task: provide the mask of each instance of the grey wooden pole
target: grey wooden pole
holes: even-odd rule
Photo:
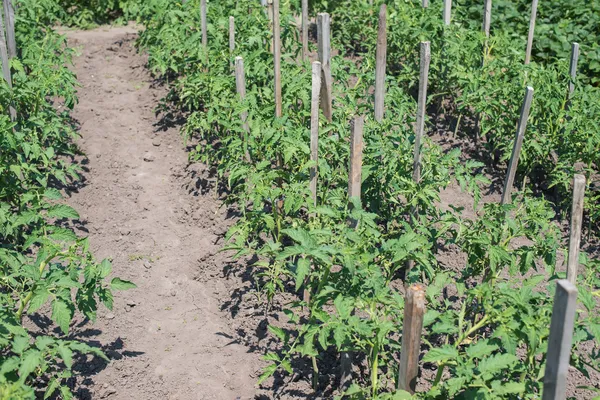
[[[421,166],[421,148],[422,138],[424,134],[424,129],[427,97],[428,79],[431,58],[430,49],[430,41],[420,43],[420,74],[418,98],[418,105],[415,132],[415,142],[413,168],[413,179],[416,183],[420,182]]]
[[[446,26],[450,25],[451,21],[451,16],[452,0],[444,0],[443,7],[443,13],[444,23]]]
[[[230,55],[234,54],[235,48],[235,19],[232,15],[229,18],[229,45]]]
[[[422,7],[424,8],[428,8],[429,4],[429,0],[422,0]]]
[[[522,105],[516,135],[510,160],[507,174],[505,179],[502,197],[501,204],[509,204],[511,201],[511,193],[518,164],[523,141],[533,97],[534,88],[527,86],[524,101]]]
[[[317,17],[318,43],[318,57],[322,67],[321,105],[324,115],[330,123],[332,120],[332,78],[330,62],[331,58],[330,29],[330,16],[326,13],[319,13]]]
[[[492,0],[485,0],[484,6],[484,10],[483,27],[482,29],[487,39],[490,35],[491,18],[492,6]]]
[[[207,45],[207,0],[201,0],[200,8],[201,16],[201,24],[202,44],[203,47],[206,51]]]
[[[417,284],[408,288],[405,298],[405,302],[401,349],[398,380],[397,385],[398,389],[406,391],[412,394],[415,390],[418,373],[418,367],[423,320],[425,312],[425,291],[423,285]]]
[[[313,204],[316,208],[317,202],[317,190],[318,168],[318,146],[319,124],[319,97],[321,89],[321,62],[315,61],[312,65],[312,85],[311,102],[310,137],[310,147],[311,161],[316,164],[310,169],[310,189],[312,196]]]
[[[532,0],[532,4],[530,22],[526,49],[525,62],[526,65],[530,63],[531,57],[532,47],[534,35],[535,25],[537,12],[538,0]]]
[[[303,59],[304,61],[308,60],[308,20],[309,16],[308,9],[308,0],[302,0],[302,27],[301,25],[302,33],[302,47]]]
[[[579,44],[575,41],[572,45],[572,49],[571,53],[569,73],[570,77],[568,94],[568,98],[570,99],[575,89],[575,82],[577,75],[577,67],[579,55]]]
[[[9,88],[12,89],[12,79],[9,60],[4,27],[3,17],[0,14],[0,61],[2,65],[2,72],[4,80],[6,81]],[[11,121],[16,121],[16,111],[13,105],[9,105],[9,113]]]
[[[378,33],[376,52],[376,66],[375,89],[375,120],[380,121],[384,118],[385,96],[385,84],[387,52],[387,6],[383,3],[380,8],[379,16]]]
[[[566,280],[558,280],[554,300],[548,345],[542,400],[564,400],[566,397],[566,384],[569,366],[577,304],[577,288],[573,284]]]
[[[576,284],[579,262],[580,247],[581,239],[582,223],[584,207],[584,199],[586,184],[586,177],[580,174],[576,174],[574,177],[573,186],[573,194],[571,218],[570,233],[569,248],[567,266],[567,278],[570,283]]]
[[[281,71],[281,49],[280,26],[280,0],[273,0],[273,44],[274,66],[274,80],[275,102],[275,118],[282,118],[282,104]]]
[[[15,15],[12,0],[3,0],[3,6],[5,18],[6,41],[8,48],[8,57],[12,58],[16,57],[17,53],[16,47],[15,26]]]
[[[364,117],[363,116],[354,118],[351,131],[349,177],[348,188],[348,198],[354,197],[361,198],[362,168],[363,144]]]
[[[235,71],[236,87],[236,91],[242,101],[244,101],[246,97],[246,85],[245,80],[244,61],[242,57],[239,56],[235,58]],[[248,133],[249,129],[247,122],[248,113],[244,110],[241,115],[241,118],[244,123],[244,128]]]

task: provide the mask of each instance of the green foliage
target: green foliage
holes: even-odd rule
[[[59,188],[78,179],[79,167],[69,161],[78,152],[72,142],[77,136],[68,113],[76,102],[77,81],[69,68],[73,51],[67,47],[65,38],[42,24],[44,3],[35,3],[31,8],[19,7],[17,15],[17,42],[20,56],[11,60],[13,83],[12,90],[2,79],[0,93],[0,224],[0,399],[35,398],[39,388],[45,388],[44,398],[49,398],[57,393],[63,398],[73,397],[65,381],[72,376],[74,353],[89,354],[106,359],[100,350],[77,341],[65,339],[76,311],[93,322],[100,302],[111,310],[114,291],[136,287],[132,283],[115,278],[110,284],[106,281],[112,269],[109,259],[97,264],[90,252],[87,239],[78,237],[72,228],[79,218],[77,211],[61,202],[62,196]],[[25,316],[44,312],[60,329],[62,335],[47,335],[24,327]],[[14,106],[17,118],[12,122],[8,110]]]
[[[549,175],[565,200],[576,161],[587,160],[588,171],[596,171],[598,141],[592,137],[596,89],[580,84],[567,109],[565,62],[523,66],[512,35],[497,33],[489,40],[488,53],[483,54],[484,35],[467,23],[443,28],[436,7],[423,11],[416,1],[397,1],[389,10],[389,71],[385,120],[378,122],[371,120],[377,2],[359,1],[313,2],[312,7],[333,12],[335,47],[347,50],[331,60],[334,85],[333,121],[320,120],[317,202],[314,206],[308,183],[312,162],[309,155],[310,65],[298,61],[300,50],[293,13],[299,2],[281,1],[283,56],[282,76],[283,117],[274,119],[273,59],[267,45],[272,41],[267,16],[257,0],[210,2],[207,49],[201,45],[199,1],[151,0],[143,5],[140,16],[146,26],[137,44],[149,53],[149,68],[168,83],[170,91],[161,107],[177,107],[188,115],[181,135],[195,147],[190,159],[211,165],[228,194],[225,201],[242,214],[227,234],[225,249],[234,250],[236,257],[255,256],[254,276],[265,301],[265,316],[277,293],[304,291],[311,296],[294,297],[283,312],[289,321],[270,325],[269,333],[280,342],[281,348],[264,356],[269,363],[258,381],[264,384],[277,370],[292,373],[299,360],[311,363],[315,389],[325,354],[351,352],[368,367],[346,394],[352,398],[404,399],[406,392],[394,392],[404,308],[403,289],[414,281],[427,284],[428,307],[423,342],[428,351],[422,361],[438,371],[429,391],[415,395],[420,398],[539,398],[542,379],[555,280],[565,274],[557,272],[557,254],[563,247],[552,204],[526,186],[509,205],[487,204],[478,208],[483,188],[491,182],[481,173],[483,162],[463,159],[459,150],[446,150],[427,138],[422,148],[422,179],[417,185],[412,179],[416,103],[410,94],[418,80],[418,41],[432,40],[433,58],[429,105],[466,121],[480,116],[479,129],[472,133],[501,162],[508,158],[525,84],[535,85],[537,93],[519,173],[538,180]],[[347,197],[350,120],[357,115],[366,115],[361,199]],[[452,184],[459,187],[475,200],[475,214],[469,215],[457,207],[441,208],[441,192]],[[575,345],[598,345],[599,320],[583,311],[577,320]],[[597,307],[597,264],[588,262],[588,275],[580,282],[587,311]],[[232,66],[234,56],[244,57],[247,94],[243,101],[237,96]],[[581,370],[599,367],[596,355],[575,351],[572,364]],[[450,250],[466,257],[465,266],[457,271],[439,260]],[[236,51],[228,53],[228,16],[236,17]],[[409,261],[415,265],[401,284],[399,277]],[[241,118],[247,112],[247,131]],[[358,61],[343,56],[359,54]]]

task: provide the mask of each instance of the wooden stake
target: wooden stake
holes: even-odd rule
[[[319,123],[319,96],[321,88],[321,62],[315,61],[312,65],[312,83],[311,106],[310,145],[311,159],[315,164],[310,170],[310,188],[313,200],[313,204],[316,208],[317,202],[317,190],[318,168],[318,145]]]
[[[15,19],[14,8],[11,0],[3,0],[3,5],[5,20],[6,37],[6,41],[8,48],[8,57],[12,58],[16,57],[17,53],[16,48],[15,25]]]
[[[485,0],[484,11],[483,27],[483,31],[487,39],[490,35],[491,16],[492,6],[492,0]]]
[[[303,59],[304,61],[308,60],[308,17],[309,19],[308,10],[308,0],[302,0],[302,45]]]
[[[364,124],[364,116],[354,118],[351,132],[350,155],[349,177],[348,190],[348,198],[355,197],[360,199],[361,195],[362,171],[363,136]]]
[[[379,14],[379,21],[376,54],[376,67],[375,90],[375,120],[379,122],[384,119],[385,87],[386,66],[387,54],[387,6],[382,3]]]
[[[450,25],[451,21],[451,16],[452,0],[444,0],[444,12],[443,10],[444,23],[446,26]]]
[[[575,285],[577,280],[577,276],[579,261],[580,245],[581,239],[582,223],[584,207],[584,199],[586,184],[586,179],[582,174],[577,174],[574,176],[573,187],[573,195],[571,219],[569,247],[567,267],[567,278],[569,282]]]
[[[511,201],[511,193],[517,168],[524,136],[534,93],[534,88],[527,86],[523,104],[521,110],[516,135],[507,173],[505,180],[501,204],[509,204]]]
[[[422,0],[422,7],[424,8],[428,8],[429,4],[429,0]]]
[[[319,13],[317,19],[318,41],[318,57],[322,67],[321,105],[321,107],[326,118],[330,122],[332,122],[332,79],[330,62],[331,58],[330,31],[330,16],[326,13]]]
[[[229,18],[229,45],[230,55],[234,54],[235,48],[235,19],[232,15]]]
[[[4,80],[6,81],[9,88],[12,89],[12,80],[9,60],[7,47],[3,19],[2,15],[0,15],[0,61],[2,65],[2,71]],[[11,104],[9,107],[9,114],[12,122],[16,121],[16,110]]]
[[[423,285],[417,284],[408,288],[406,293],[402,337],[400,360],[398,382],[397,387],[412,394],[415,390],[417,381],[421,338],[423,323],[423,318],[425,311],[425,291]]]
[[[415,132],[415,143],[413,169],[413,179],[416,183],[420,183],[421,164],[421,144],[424,131],[428,82],[428,77],[431,57],[430,52],[430,42],[421,42],[420,49],[420,76],[418,98],[418,105]]]
[[[242,102],[246,99],[246,86],[245,79],[244,62],[242,57],[235,57],[235,67],[236,89],[237,94],[239,95]],[[243,128],[246,133],[246,136],[242,135],[242,140],[244,147],[246,161],[249,163],[251,162],[251,158],[250,153],[248,147],[248,140],[247,136],[250,131],[249,126],[247,121],[248,115],[248,111],[242,111],[240,116],[243,124]]]
[[[202,41],[202,45],[205,50],[206,50],[207,46],[207,0],[201,0],[201,7],[200,5],[201,11],[201,25]]]
[[[577,74],[577,67],[579,55],[579,44],[576,42],[572,43],[572,47],[569,72],[570,76],[568,95],[569,100],[570,99],[575,89],[575,82]]]
[[[526,52],[525,59],[525,63],[526,65],[530,63],[531,57],[532,47],[534,34],[535,24],[537,12],[538,0],[533,0],[532,3],[530,22],[528,35]]]
[[[566,383],[568,372],[574,326],[577,304],[577,288],[570,282],[566,280],[558,280],[554,301],[548,345],[542,400],[564,400],[566,397]]]
[[[282,104],[281,81],[281,50],[280,27],[279,0],[273,0],[273,36],[274,46],[273,50],[274,58],[274,75],[275,105],[275,118],[282,118]]]

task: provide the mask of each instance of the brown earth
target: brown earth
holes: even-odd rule
[[[231,299],[233,292],[243,291],[244,283],[232,273],[226,278],[223,272],[230,262],[217,243],[229,224],[227,211],[215,197],[213,192],[202,194],[193,186],[203,173],[201,165],[194,171],[188,167],[187,152],[176,128],[161,128],[153,110],[166,90],[153,82],[145,67],[146,60],[134,50],[136,27],[114,27],[83,31],[67,31],[69,44],[81,53],[75,60],[74,67],[81,85],[78,104],[72,116],[80,123],[81,139],[78,144],[87,157],[81,162],[86,170],[82,184],[72,193],[69,203],[80,212],[93,252],[99,258],[112,257],[115,275],[135,282],[139,288],[116,294],[114,311],[102,310],[95,324],[76,327],[73,335],[102,347],[112,360],[109,364],[91,360],[81,367],[84,378],[76,381],[77,398],[109,399],[248,399],[256,397],[255,382],[263,364],[259,352],[253,352],[235,339],[239,337],[225,309],[224,299]]]

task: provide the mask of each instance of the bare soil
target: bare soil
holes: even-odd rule
[[[112,257],[115,275],[136,282],[138,289],[117,293],[113,312],[101,309],[97,323],[75,326],[73,335],[103,348],[111,359],[109,364],[96,360],[88,360],[79,367],[83,376],[74,383],[80,399],[250,399],[255,397],[257,377],[263,364],[260,352],[253,352],[238,340],[237,330],[243,321],[232,324],[229,300],[245,291],[246,283],[236,275],[237,268],[220,249],[218,241],[226,230],[231,218],[211,190],[199,190],[201,182],[211,187],[202,166],[188,167],[187,154],[177,128],[160,125],[154,110],[166,90],[154,82],[145,67],[147,61],[133,49],[137,28],[129,26],[66,32],[70,45],[82,53],[75,60],[74,67],[81,85],[78,104],[72,116],[80,123],[81,139],[78,144],[86,157],[80,161],[85,170],[83,181],[72,192],[68,202],[82,214],[83,234],[89,236],[92,249],[98,259]]]

